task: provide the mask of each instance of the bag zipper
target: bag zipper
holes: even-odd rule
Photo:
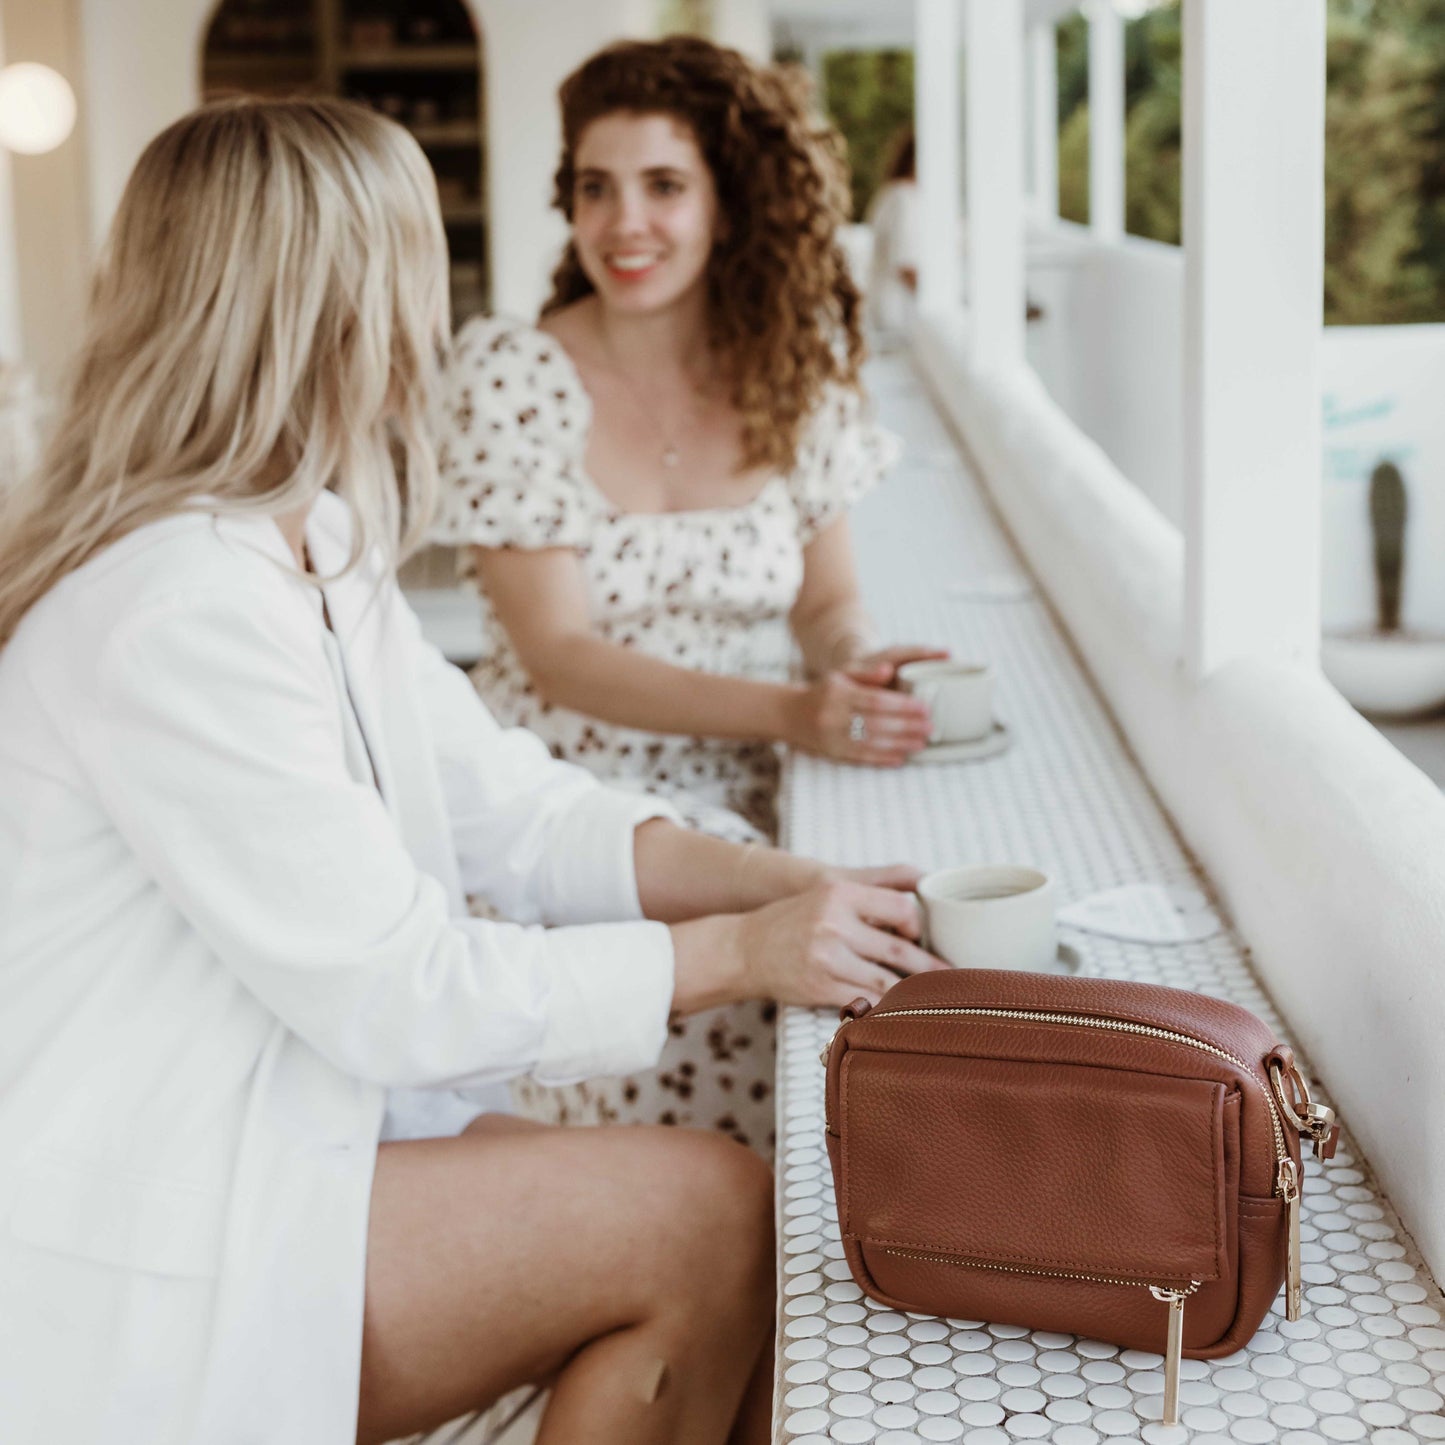
[[[1190,1281],[1186,1287],[1154,1284],[1144,1281],[1056,1270],[1038,1269],[968,1259],[952,1255],[907,1250],[885,1246],[882,1252],[898,1257],[1027,1276],[1073,1280],[1124,1287],[1147,1288],[1155,1299],[1168,1306],[1166,1345],[1164,1352],[1164,1391],[1162,1424],[1170,1425],[1178,1424],[1178,1393],[1182,1356],[1183,1303],[1201,1287],[1202,1281]]]
[[[1156,1038],[1186,1045],[1224,1059],[1239,1068],[1258,1084],[1269,1110],[1278,1164],[1289,1160],[1282,1119],[1270,1089],[1260,1081],[1246,1062],[1228,1051],[1193,1036],[1158,1027],[1093,1015],[1070,1014],[1044,1010],[1030,1010],[977,1007],[901,1009],[870,1013],[874,1019],[935,1016],[974,1016],[1033,1022],[1056,1023]],[[1276,1194],[1283,1194],[1282,1180],[1276,1179]]]

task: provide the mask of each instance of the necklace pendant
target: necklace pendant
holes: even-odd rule
[[[669,468],[675,468],[680,464],[681,456],[676,446],[669,444],[664,449],[662,453],[662,463]]]

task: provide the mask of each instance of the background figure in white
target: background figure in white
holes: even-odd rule
[[[917,292],[920,243],[920,217],[914,133],[911,126],[900,132],[893,142],[883,182],[869,205],[866,220],[874,233],[868,287],[869,320],[883,345],[899,342],[909,326]]]

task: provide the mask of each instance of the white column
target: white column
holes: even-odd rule
[[[1091,0],[1086,9],[1088,24],[1089,171],[1089,214],[1091,227],[1098,240],[1117,241],[1125,232],[1125,128],[1124,21],[1111,0]]]
[[[1319,637],[1321,462],[1320,365],[1322,323],[1325,0],[1186,0],[1184,11],[1183,195],[1186,285],[1185,313],[1186,662],[1197,678],[1242,655],[1314,659]]]
[[[0,362],[18,362],[22,353],[20,302],[12,179],[9,153],[0,147]],[[0,29],[0,66],[5,63],[4,36]]]
[[[969,227],[970,352],[975,365],[993,369],[1013,366],[1023,360],[1025,321],[1024,240],[1024,36],[1022,0],[965,0],[966,205]]]
[[[1058,129],[1057,40],[1055,28],[1052,23],[1034,23],[1028,29],[1028,53],[1030,110],[1031,114],[1030,137],[1031,162],[1030,173],[1032,209],[1037,219],[1048,223],[1058,216],[1058,166],[1057,151]]]
[[[549,277],[566,240],[566,226],[551,206],[552,178],[560,152],[561,134],[556,90],[564,77],[600,47],[621,38],[647,38],[653,15],[647,0],[548,0],[546,16],[539,16],[540,7],[511,0],[468,0],[482,36],[488,149],[488,217],[493,309],[503,314],[531,317],[549,293]]]
[[[766,63],[771,58],[772,42],[770,18],[765,0],[714,0],[712,37],[716,43],[738,49],[755,61]]]
[[[959,90],[960,38],[958,0],[915,0],[915,119],[919,197],[919,308],[924,312],[952,309],[961,301],[960,232],[960,193],[961,115]]]

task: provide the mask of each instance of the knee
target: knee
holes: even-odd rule
[[[731,1279],[741,1293],[754,1297],[764,1295],[771,1305],[774,1261],[774,1196],[772,1171],[765,1162],[747,1148],[721,1136],[702,1132],[685,1137],[690,1158],[679,1160],[679,1177],[685,1179],[687,1197],[681,1204],[692,1224],[696,1267],[707,1271],[716,1284]]]

